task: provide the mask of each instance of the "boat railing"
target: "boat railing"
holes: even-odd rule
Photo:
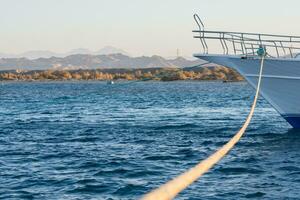
[[[199,38],[203,49],[203,54],[211,53],[209,50],[209,42],[213,40],[215,41],[219,41],[220,45],[223,50],[223,54],[228,55],[256,56],[257,49],[262,46],[266,48],[268,52],[268,56],[278,58],[295,58],[300,52],[300,36],[275,35],[273,34],[248,33],[238,32],[214,31],[206,31],[204,25],[200,17],[195,13],[194,18],[198,26],[198,30],[194,30],[195,35],[194,38]]]

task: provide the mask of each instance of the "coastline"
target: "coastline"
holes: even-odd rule
[[[217,67],[207,67],[185,68],[158,68],[126,69],[122,68],[118,69],[90,69],[68,70],[32,70],[28,71],[22,70],[18,70],[0,71],[0,81],[15,81],[38,82],[63,81],[133,81],[161,81],[165,82],[174,81],[212,81],[235,82],[244,81],[243,77],[234,70],[229,68],[219,66]]]

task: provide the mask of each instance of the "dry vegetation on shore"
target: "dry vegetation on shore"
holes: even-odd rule
[[[39,71],[41,70],[33,71],[22,71],[18,70],[10,71],[0,71],[0,80],[30,81],[59,80],[120,80],[118,79],[127,80],[150,80],[165,81],[188,80],[202,80],[237,81],[241,81],[244,79],[237,72],[231,69],[224,67],[214,67],[206,68],[199,67],[195,68],[186,68],[182,69],[166,68],[159,68],[137,69],[106,69],[84,70],[53,70]]]

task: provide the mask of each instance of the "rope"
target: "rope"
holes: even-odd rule
[[[262,54],[261,57],[261,62],[258,82],[257,84],[257,88],[254,100],[249,114],[244,124],[240,130],[236,134],[231,140],[209,157],[198,164],[194,167],[185,172],[174,179],[168,182],[157,189],[145,195],[141,200],[170,200],[176,197],[179,193],[185,189],[204,174],[207,172],[227,154],[230,153],[229,152],[241,138],[244,134],[252,119],[257,102],[259,95],[260,88],[261,84],[264,62],[266,54]]]

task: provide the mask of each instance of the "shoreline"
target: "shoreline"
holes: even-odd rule
[[[214,81],[235,82],[244,81],[244,79],[239,73],[232,69],[220,66],[216,67],[209,67],[187,68],[157,68],[135,69],[90,69],[68,70],[34,70],[28,71],[20,70],[0,71],[0,81],[25,81],[29,82],[40,81],[111,81],[160,81],[164,82],[175,81]]]
[[[137,80],[113,80],[114,81],[115,84],[130,83],[142,83],[140,82],[147,83],[166,83],[185,82],[190,82],[209,83],[222,83],[226,84],[233,83],[246,83],[246,81],[245,80],[237,81],[232,81],[212,80],[175,80],[171,81],[151,80],[147,81]],[[107,82],[112,81],[112,80],[52,80],[48,79],[50,80],[31,80],[33,81],[27,80],[0,80],[1,85],[2,84],[7,83],[90,83],[88,82],[95,83],[103,83],[107,84]]]

